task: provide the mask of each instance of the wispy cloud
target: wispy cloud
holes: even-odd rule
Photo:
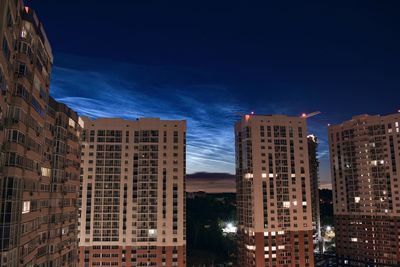
[[[145,66],[104,61],[64,55],[58,58],[58,62],[53,69],[52,86],[52,94],[58,100],[65,103],[82,115],[94,118],[101,117],[119,117],[127,119],[135,119],[139,117],[158,117],[162,119],[187,119],[187,173],[192,173],[204,171],[234,173],[234,122],[239,119],[238,114],[246,113],[252,108],[256,108],[257,113],[266,114],[296,114],[295,107],[276,102],[263,102],[261,106],[254,106],[252,99],[245,99],[237,95],[240,91],[210,77],[209,73],[202,73],[197,70],[158,66]],[[326,137],[326,123],[323,119],[312,120],[309,124],[309,132],[316,134],[320,139],[319,154],[323,179],[328,180],[327,161],[328,147]]]
[[[139,82],[125,78],[121,79],[118,69],[105,71],[93,69],[77,69],[56,66],[53,71],[52,91],[56,99],[67,104],[81,115],[92,117],[120,117],[128,119],[135,119],[139,117],[159,117],[163,119],[186,119],[188,124],[187,137],[187,168],[189,173],[207,170],[208,171],[234,173],[234,139],[233,128],[234,116],[227,120],[226,117],[235,113],[239,108],[235,103],[224,96],[225,88],[215,85],[188,84],[173,86],[169,85],[164,88],[147,82]],[[199,90],[203,94],[208,95],[207,101],[199,100],[196,94]],[[135,68],[131,67],[134,73]]]

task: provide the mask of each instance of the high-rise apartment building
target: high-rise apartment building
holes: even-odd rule
[[[186,266],[185,184],[186,122],[145,118],[134,120],[112,119],[91,119],[83,118],[85,126],[82,138],[82,174],[80,230],[80,266]]]
[[[23,5],[23,1],[1,0],[0,5],[0,117],[0,262],[0,266],[75,266],[77,261],[77,229],[78,215],[77,202],[79,188],[80,158],[80,148],[79,139],[80,127],[77,114],[63,104],[58,103],[49,96],[50,76],[53,58],[50,46],[42,26],[33,10]]]
[[[318,140],[316,136],[312,135],[307,135],[308,147],[309,161],[310,179],[311,195],[312,217],[314,234],[314,238],[315,250],[322,252],[322,240],[321,236],[320,215],[320,210],[319,187],[319,162],[317,157],[318,153],[317,151],[318,147]]]
[[[307,137],[306,119],[281,115],[246,115],[235,126],[236,144],[236,169],[237,199],[239,266],[251,267],[270,266],[314,266],[313,249],[313,233],[311,207],[310,177]]]
[[[400,157],[400,113],[382,116],[361,115],[337,125],[329,126],[329,137],[334,207],[337,254],[340,266],[344,265],[359,266],[400,266],[400,260],[400,195],[399,191]]]

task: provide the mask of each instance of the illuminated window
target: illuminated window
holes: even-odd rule
[[[73,119],[69,118],[69,126],[73,128],[75,128],[75,121]]]
[[[353,238],[355,237],[351,238],[352,243],[353,242],[357,242],[358,240],[358,238]]]
[[[245,178],[250,179],[248,178],[253,178],[253,174],[251,173],[246,173],[245,176]]]
[[[23,28],[21,32],[21,36],[22,38],[26,38],[27,34],[27,32],[25,28]]]
[[[22,214],[29,213],[30,211],[30,201],[24,201],[23,203]]]
[[[255,246],[247,245],[246,244],[246,248],[249,250],[255,250]]]
[[[149,237],[156,237],[157,235],[157,230],[155,229],[149,229],[148,231]]]
[[[41,167],[41,175],[43,176],[50,177],[51,175],[51,169],[43,167]]]
[[[360,201],[360,197],[355,197],[355,203],[359,203]]]

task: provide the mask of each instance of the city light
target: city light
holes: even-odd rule
[[[237,227],[233,224],[235,223],[230,222],[222,223],[223,227],[222,229],[223,233],[227,234],[232,233],[236,233],[237,231]]]

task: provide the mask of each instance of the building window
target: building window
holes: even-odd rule
[[[30,201],[24,201],[23,203],[22,214],[29,213],[30,211]]]
[[[2,43],[3,53],[4,55],[7,60],[7,62],[10,58],[10,51],[8,43],[4,35],[3,37],[3,45]]]

